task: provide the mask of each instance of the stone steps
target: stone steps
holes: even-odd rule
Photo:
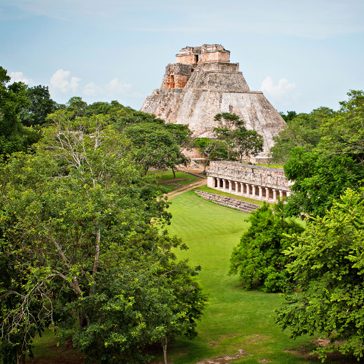
[[[258,205],[239,200],[233,198],[221,196],[219,195],[203,191],[195,190],[196,193],[200,196],[208,200],[210,200],[214,202],[223,206],[225,206],[237,209],[241,211],[249,213],[256,210],[261,206],[259,205]]]

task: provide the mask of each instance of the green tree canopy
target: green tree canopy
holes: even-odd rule
[[[288,203],[287,208],[290,214],[297,215],[304,213],[323,216],[326,209],[331,207],[334,200],[339,198],[347,188],[356,189],[361,186],[364,179],[363,159],[364,155],[364,146],[361,126],[364,122],[364,99],[362,91],[350,91],[349,96],[349,101],[341,103],[342,107],[337,113],[333,113],[331,117],[322,118],[320,128],[321,136],[316,146],[307,145],[293,148],[290,153],[290,158],[283,168],[288,179],[295,182],[291,188],[293,194],[287,199]]]
[[[348,189],[340,199],[334,203],[331,209],[326,211],[325,216],[316,218],[307,225],[306,230],[302,235],[293,234],[287,238],[290,245],[284,253],[290,261],[287,268],[299,285],[299,290],[293,295],[286,297],[286,303],[278,312],[277,320],[282,329],[288,329],[294,338],[304,334],[317,335],[330,340],[329,344],[314,350],[323,358],[330,352],[339,351],[344,354],[354,354],[358,359],[363,356],[364,324],[363,308],[364,304],[364,287],[363,280],[364,266],[363,262],[364,252],[363,248],[364,232],[364,200],[363,190],[356,192]]]
[[[16,82],[9,85],[10,78],[4,68],[0,66],[0,156],[5,156],[17,151],[27,151],[32,144],[39,140],[40,134],[35,130],[24,127],[21,123],[21,117],[22,110],[30,105],[30,102],[26,93],[26,85],[21,82]]]
[[[295,147],[304,147],[309,151],[316,147],[324,134],[324,130],[322,129],[323,121],[335,115],[335,112],[331,109],[325,107],[321,107],[312,111],[309,115],[305,113],[297,114],[294,112],[288,112],[287,119],[287,124],[284,129],[280,132],[278,136],[274,137],[275,145],[270,150],[273,160],[278,163],[285,163],[289,158],[290,151]]]
[[[148,123],[136,123],[138,124],[127,126],[124,130],[125,135],[131,140],[133,147],[131,151],[135,161],[142,166],[144,174],[147,174],[148,170],[152,167],[159,169],[170,168],[174,171],[177,165],[182,164],[186,165],[189,160],[181,151],[180,145],[177,144],[175,136],[169,131],[172,129],[166,128],[166,124]]]
[[[72,113],[62,110],[48,116],[53,126],[44,129],[44,137],[37,147],[37,153],[30,155],[15,153],[6,164],[0,166],[0,230],[1,234],[0,259],[6,263],[0,267],[6,274],[0,276],[1,354],[9,364],[15,361],[17,355],[29,350],[34,335],[50,325],[72,328],[77,318],[78,322],[73,341],[88,362],[126,363],[147,361],[148,357],[142,349],[147,344],[161,341],[165,350],[168,340],[180,334],[195,336],[196,322],[202,313],[205,298],[195,277],[198,271],[187,266],[186,261],[176,261],[172,248],[184,247],[178,238],[169,236],[163,227],[171,219],[166,209],[166,201],[160,198],[162,192],[151,176],[141,178],[140,168],[133,160],[130,141],[124,136],[117,133],[105,115],[74,119]]]
[[[26,95],[30,102],[25,108],[24,106],[20,115],[20,120],[23,125],[28,127],[30,126],[43,125],[46,121],[47,115],[51,114],[56,110],[57,106],[56,102],[51,99],[48,87],[39,85],[39,86],[32,87],[26,89]]]
[[[259,288],[267,292],[283,292],[291,289],[293,281],[285,266],[289,260],[288,257],[283,255],[283,251],[288,248],[289,242],[285,235],[286,234],[302,233],[303,227],[294,221],[286,218],[282,200],[272,208],[266,203],[256,211],[251,213],[247,221],[251,222],[249,229],[242,236],[239,244],[234,249],[231,256],[229,274],[239,274],[239,277],[246,289]]]
[[[249,130],[244,126],[244,122],[235,114],[225,113],[215,115],[214,120],[219,121],[221,126],[214,128],[214,132],[218,140],[222,141],[225,145],[228,156],[228,160],[234,160],[236,156],[241,163],[244,157],[255,156],[263,151],[263,137],[253,130]]]

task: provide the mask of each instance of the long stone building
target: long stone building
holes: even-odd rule
[[[264,137],[264,151],[258,157],[266,158],[270,149],[274,144],[273,138],[284,128],[285,122],[279,114],[260,91],[251,91],[237,63],[230,63],[230,51],[224,49],[222,45],[215,44],[196,47],[185,47],[176,56],[176,63],[167,64],[161,87],[153,91],[152,95],[147,97],[140,111],[152,113],[170,123],[188,124],[195,137],[203,137],[214,138],[213,128],[219,126],[218,122],[214,120],[214,116],[219,113],[235,113],[244,121],[247,129],[255,130]]]
[[[290,188],[291,182],[285,177],[283,169],[263,167],[226,161],[212,161],[207,173],[208,177],[207,186],[211,188],[224,191],[229,193],[243,196],[259,200],[264,200],[270,202],[276,202],[279,195],[282,199],[290,195]]]

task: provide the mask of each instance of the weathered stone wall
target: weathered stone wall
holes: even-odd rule
[[[205,191],[195,190],[195,193],[208,200],[210,200],[218,204],[229,207],[237,209],[241,211],[248,212],[254,211],[260,207],[259,205],[254,204],[227,197],[221,196],[219,195],[206,192]]]
[[[236,162],[220,161],[212,161],[207,172],[208,178],[208,187],[214,188],[213,177],[215,177],[233,181],[247,183],[258,187],[266,187],[289,192],[291,183],[285,176],[283,169],[262,167],[252,165],[242,164]]]
[[[193,68],[189,65],[178,63],[169,64],[166,68],[166,71],[162,82],[161,89],[184,88],[188,81],[190,77]]]
[[[182,49],[176,56],[176,62],[186,64],[192,65],[196,64],[212,62],[230,62],[230,51],[225,50],[221,45],[217,44],[212,45],[204,45],[200,47],[187,47]]]

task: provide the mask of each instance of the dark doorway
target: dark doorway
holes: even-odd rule
[[[195,62],[196,63],[198,63],[199,59],[199,56],[197,55],[194,56]]]

